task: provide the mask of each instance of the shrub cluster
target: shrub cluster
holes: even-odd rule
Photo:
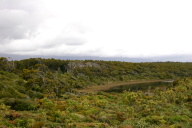
[[[123,93],[108,93],[104,92],[81,94],[66,94],[61,97],[57,99],[44,98],[40,99],[35,99],[32,101],[16,99],[4,99],[0,106],[0,127],[29,127],[33,128],[40,127],[46,127],[50,128],[61,127],[69,127],[86,128],[92,127],[111,128],[115,127],[126,128],[160,128],[164,127],[171,128],[175,128],[179,127],[184,128],[192,128],[192,110],[191,112],[192,104],[192,100],[191,96],[192,90],[192,79],[186,78],[187,79],[182,79],[176,82],[178,83],[173,87],[161,90],[160,87],[150,91],[150,94],[141,91],[137,92],[124,91]]]

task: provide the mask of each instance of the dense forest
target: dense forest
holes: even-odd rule
[[[111,61],[77,60],[63,60],[53,59],[32,58],[18,61],[14,61],[9,58],[0,57],[0,127],[4,128],[13,127],[41,128],[42,127],[53,128],[60,127],[73,128],[92,127],[105,128],[109,127],[124,128],[154,128],[159,127],[182,128],[192,128],[192,96],[192,63],[188,62],[152,62],[138,63]],[[135,80],[159,80],[162,79],[169,79],[174,80],[174,87],[161,89],[159,88],[145,92],[140,91],[136,92],[126,91],[122,93],[108,93],[104,92],[88,93],[80,93],[75,90],[94,85],[99,85],[103,86],[108,83],[127,82]]]

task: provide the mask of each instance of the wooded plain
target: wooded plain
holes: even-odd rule
[[[192,63],[186,62],[158,62],[136,63],[112,61],[76,60],[62,60],[52,59],[32,58],[18,61],[14,61],[9,58],[0,57],[0,127],[6,128],[11,127],[18,127],[38,128],[45,127],[52,128],[61,127],[70,128],[95,127],[128,128],[160,128],[164,127],[173,128],[192,128],[192,96]],[[81,93],[79,90],[95,87],[108,88],[109,84],[115,86],[127,83],[149,81],[160,81],[165,79],[174,80],[172,87],[160,88],[158,87],[152,90],[132,92],[133,91],[125,91],[121,93],[117,93],[113,92],[109,93],[92,89],[92,92],[85,91]]]

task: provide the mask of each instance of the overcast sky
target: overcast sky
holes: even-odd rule
[[[192,0],[0,0],[0,54],[10,54],[33,55],[52,55],[56,56],[73,55],[91,56],[114,57],[144,57],[169,56],[192,55]]]

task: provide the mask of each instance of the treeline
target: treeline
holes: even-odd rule
[[[192,63],[170,62],[137,63],[125,62],[110,61],[86,60],[82,61],[78,60],[63,60],[53,59],[32,58],[18,61],[14,61],[9,58],[0,57],[0,70],[15,74],[17,76],[20,78],[20,81],[27,90],[31,90],[35,92],[41,93],[45,93],[49,94],[56,96],[60,96],[67,91],[71,91],[71,89],[76,88],[83,88],[87,86],[96,85],[100,85],[105,84],[111,82],[128,81],[135,80],[163,79],[175,79],[185,77],[192,77]]]
[[[162,79],[173,79],[176,77],[187,77],[192,75],[192,63],[172,62],[156,62],[136,63],[126,62],[110,61],[86,60],[82,61],[78,60],[71,61],[73,60],[64,60],[48,59],[34,58],[30,58],[32,59],[27,59],[19,61],[14,61],[17,70],[29,69],[30,70],[42,66],[52,72],[63,73],[70,73],[76,77],[83,75],[91,77],[105,77],[109,78],[112,77],[121,80],[143,79],[149,79],[153,78]]]

